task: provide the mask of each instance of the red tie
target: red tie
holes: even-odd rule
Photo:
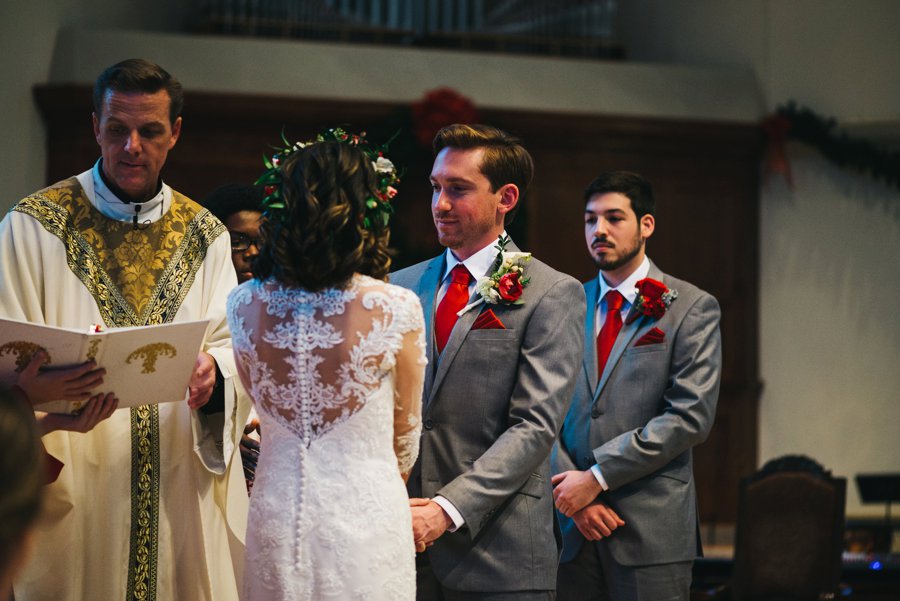
[[[457,312],[466,306],[469,296],[468,288],[471,276],[466,267],[460,263],[451,270],[451,282],[435,313],[435,336],[438,352],[442,352],[453,328],[458,318]]]
[[[611,290],[605,294],[606,304],[606,317],[597,338],[598,379],[602,376],[608,357],[615,342],[618,334],[622,326],[621,310],[624,300],[623,296],[616,290]]]

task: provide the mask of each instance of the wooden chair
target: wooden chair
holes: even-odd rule
[[[801,456],[784,456],[770,461],[752,476],[741,481],[740,488],[731,594],[734,601],[824,601],[837,598],[840,582],[845,509],[846,482],[845,478],[834,478],[812,459]]]

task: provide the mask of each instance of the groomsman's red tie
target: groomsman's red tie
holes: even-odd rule
[[[451,282],[435,313],[435,339],[437,344],[438,352],[442,352],[453,328],[458,318],[457,312],[467,305],[469,297],[468,286],[472,276],[464,265],[459,263],[451,271]]]
[[[601,378],[608,358],[622,325],[621,309],[624,301],[623,297],[617,290],[610,290],[605,294],[606,304],[606,316],[597,339],[598,379]]]

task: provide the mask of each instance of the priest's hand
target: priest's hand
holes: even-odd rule
[[[551,482],[554,487],[553,496],[557,509],[567,517],[572,517],[574,513],[583,508],[596,499],[603,489],[597,479],[590,470],[581,471],[571,470],[552,476]]]
[[[89,361],[71,368],[47,370],[41,370],[42,366],[49,362],[49,357],[45,350],[36,351],[30,361],[19,374],[15,383],[25,394],[32,405],[55,400],[84,400],[92,396],[91,391],[102,384],[106,370],[102,368],[98,369],[95,361]]]
[[[413,534],[417,552],[422,552],[446,531],[453,523],[450,517],[442,507],[430,499],[411,498],[410,503],[413,525]]]
[[[85,433],[91,430],[100,422],[111,416],[118,406],[118,398],[112,393],[105,394],[101,393],[93,396],[85,403],[77,414],[71,415],[51,413],[35,412],[41,436],[57,430],[62,430]]]
[[[189,383],[189,391],[188,406],[195,410],[207,404],[211,397],[216,380],[216,365],[212,355],[202,351],[199,355],[195,364],[195,368]]]
[[[573,516],[574,523],[583,536],[588,540],[600,540],[611,535],[615,529],[626,524],[610,506],[596,501],[576,512]]]

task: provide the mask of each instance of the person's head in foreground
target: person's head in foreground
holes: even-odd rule
[[[28,559],[31,545],[32,528],[40,510],[42,490],[45,474],[40,443],[33,411],[30,407],[12,395],[4,388],[0,388],[0,440],[4,440],[4,451],[0,455],[0,599],[8,599],[13,581]]]

